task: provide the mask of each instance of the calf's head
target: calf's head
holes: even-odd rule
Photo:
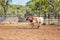
[[[26,18],[26,22],[27,21],[33,22],[33,20],[31,16],[30,16]]]

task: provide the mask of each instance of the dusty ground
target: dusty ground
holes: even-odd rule
[[[60,40],[60,26],[42,26],[38,29],[29,29],[32,27],[29,25],[23,25],[25,24],[21,25],[17,24],[19,25],[13,24],[15,25],[11,24],[0,24],[0,40]]]

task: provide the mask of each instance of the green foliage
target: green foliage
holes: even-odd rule
[[[0,17],[2,17],[4,11],[2,6],[0,6]]]
[[[52,13],[54,17],[54,13],[56,15],[60,10],[60,1],[56,0],[51,0],[53,1],[47,0],[32,0],[28,3],[28,7],[29,7],[33,10],[34,14],[36,14],[37,16],[37,14],[41,16],[42,15],[45,14],[43,15],[49,16],[50,16]],[[44,12],[41,12],[42,11]],[[41,14],[41,13],[42,13],[43,14]],[[48,14],[49,14],[50,15],[48,15]]]
[[[7,13],[7,15],[20,17],[24,17],[26,13],[26,7],[21,5],[9,5]]]
[[[49,1],[51,0],[32,0],[26,3],[28,4],[26,6],[18,5],[8,5],[7,12],[4,11],[7,9],[5,9],[7,6],[7,0],[0,0],[0,16],[2,16],[5,12],[6,14],[6,16],[11,16],[24,17],[31,15],[32,16],[43,16],[45,19],[46,15],[48,17],[50,17],[52,13],[54,17],[57,13],[58,14],[59,13],[60,15],[60,1],[56,0],[52,0],[52,2]],[[55,14],[55,15],[54,15],[54,14]]]
[[[7,5],[6,4],[6,1],[8,0],[0,0],[0,4],[3,6]]]

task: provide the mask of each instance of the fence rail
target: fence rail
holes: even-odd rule
[[[6,19],[5,19],[1,17],[0,18],[0,23],[5,23],[3,22],[8,23],[19,23],[18,22],[18,18],[16,17],[10,17]],[[51,24],[60,25],[60,19],[46,19],[45,18],[44,23],[48,25],[49,24]],[[22,22],[19,22],[20,23],[24,22],[22,23],[28,23],[24,21],[26,20],[23,18],[23,21],[21,18]]]
[[[60,19],[45,19],[44,23],[49,24],[51,24],[60,25]]]

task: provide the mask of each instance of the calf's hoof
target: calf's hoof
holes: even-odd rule
[[[41,26],[36,27],[39,28]]]

